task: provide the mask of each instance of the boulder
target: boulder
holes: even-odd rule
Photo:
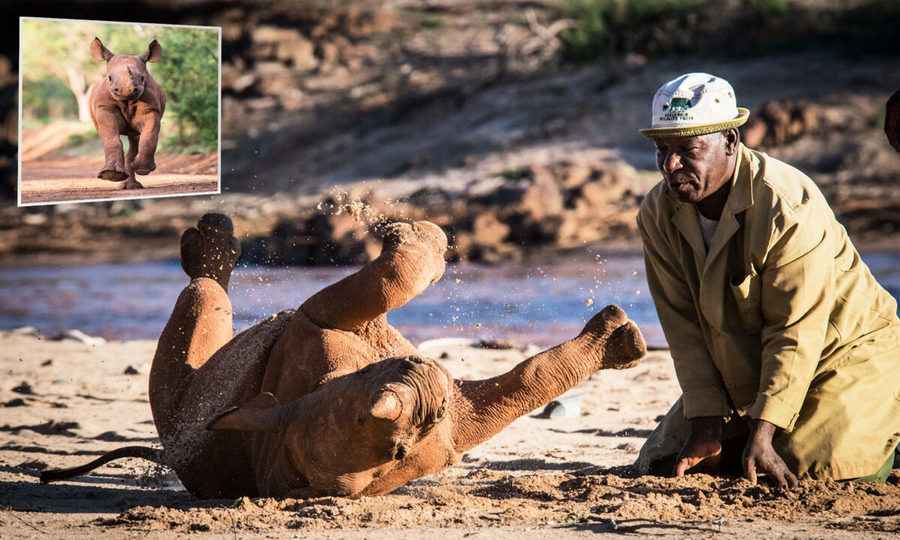
[[[475,243],[488,246],[493,246],[503,243],[510,231],[510,227],[499,220],[494,212],[485,212],[476,216],[473,222],[472,229],[472,238]]]

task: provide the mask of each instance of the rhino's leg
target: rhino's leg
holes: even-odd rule
[[[314,322],[323,327],[351,331],[361,331],[387,312],[405,304],[442,276],[445,268],[444,253],[447,246],[446,236],[438,226],[426,221],[411,223],[394,223],[387,226],[381,254],[355,273],[324,289],[310,298],[301,306],[301,310]]]
[[[115,111],[111,111],[100,108],[95,113],[95,122],[104,150],[105,163],[98,174],[98,178],[114,181],[126,180],[127,176],[124,167],[124,161],[123,146],[119,137],[121,124],[120,114]]]
[[[140,140],[137,157],[134,164],[135,172],[140,175],[145,175],[149,174],[156,169],[155,156],[159,136],[160,122],[160,115],[155,114],[146,118],[140,136]]]
[[[184,390],[190,383],[191,373],[205,363],[215,352],[233,337],[232,308],[227,292],[228,280],[240,253],[239,244],[233,235],[233,228],[229,217],[217,214],[207,214],[201,218],[197,227],[188,229],[182,236],[182,266],[192,280],[179,296],[169,320],[160,337],[150,373],[149,396],[155,422],[161,435],[171,432],[173,415],[177,412]]]
[[[638,327],[628,319],[624,311],[616,306],[608,306],[590,320],[577,337],[530,358],[521,363],[508,372],[492,378],[478,381],[456,381],[457,390],[453,406],[455,423],[453,437],[455,451],[462,452],[490,438],[517,418],[543,405],[585,379],[598,369],[621,369],[635,366],[646,351],[646,346]]]
[[[140,182],[136,180],[133,164],[138,151],[139,140],[139,136],[135,135],[129,135],[128,138],[129,144],[128,151],[125,157],[125,170],[127,177],[125,182],[124,189],[141,189],[145,187]]]

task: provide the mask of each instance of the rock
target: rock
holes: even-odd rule
[[[493,245],[472,244],[469,249],[462,257],[472,262],[493,265],[508,262],[517,261],[522,258],[522,251],[518,245],[505,243]]]
[[[277,100],[268,96],[255,98],[250,98],[242,100],[242,103],[252,110],[262,110],[274,108],[278,105]]]
[[[13,392],[24,395],[35,395],[32,386],[28,382],[24,381],[18,385],[12,388]]]
[[[757,118],[752,118],[742,128],[742,140],[745,145],[751,148],[756,148],[762,145],[762,144],[765,139],[767,127],[764,120]]]
[[[475,345],[475,347],[492,350],[513,350],[519,348],[512,340],[504,339],[480,339]]]
[[[338,45],[332,42],[324,42],[319,45],[321,50],[322,64],[325,66],[332,66],[338,62],[340,55]]]
[[[472,226],[472,237],[473,241],[479,244],[487,246],[493,246],[503,243],[510,231],[510,227],[500,221],[494,212],[486,212],[476,216]]]
[[[276,53],[277,58],[290,64],[293,68],[304,71],[310,70],[316,68],[318,64],[318,60],[315,55],[315,48],[311,41],[308,40],[298,34],[296,38],[279,42]]]
[[[263,81],[267,81],[270,77],[286,76],[290,76],[292,73],[291,69],[280,62],[276,61],[264,61],[256,63],[255,70]]]
[[[26,326],[22,327],[16,328],[10,331],[11,334],[18,335],[22,335],[39,337],[40,333],[35,327],[31,326]]]
[[[257,27],[253,30],[251,35],[252,45],[250,55],[257,59],[284,59],[284,53],[280,53],[281,44],[306,40],[297,30],[266,25],[262,25]]]
[[[67,330],[55,336],[51,339],[55,341],[62,341],[67,340],[76,341],[87,345],[96,346],[105,344],[106,340],[102,337],[90,336],[77,329],[70,329],[72,330]]]
[[[48,220],[46,214],[40,213],[26,213],[23,217],[23,222],[27,225],[41,225],[45,224]]]
[[[435,187],[426,187],[417,190],[408,196],[404,198],[404,202],[422,208],[432,208],[449,207],[454,201],[454,197],[447,191],[443,189]]]
[[[822,122],[823,112],[819,107],[803,100],[776,100],[763,103],[741,130],[746,144],[751,147],[763,145],[768,146],[778,146],[794,141],[809,132],[818,129]]]
[[[548,168],[541,166],[534,166],[532,170],[533,182],[524,190],[519,207],[520,211],[530,216],[534,220],[541,220],[546,216],[559,214],[563,208],[563,196],[552,173]]]
[[[134,367],[130,365],[128,365],[123,372],[124,375],[139,375],[140,371]]]
[[[560,224],[556,234],[556,242],[561,247],[573,247],[602,240],[605,232],[604,228],[599,226],[596,221],[588,217],[579,216],[576,212],[570,212],[561,217]]]
[[[52,365],[53,364],[53,360],[51,359],[46,359],[41,363],[41,367],[47,367]]]
[[[579,163],[567,163],[562,172],[560,184],[564,189],[574,188],[582,185],[589,181],[595,176],[596,170],[591,166],[585,163]]]
[[[567,393],[550,402],[537,417],[550,419],[561,418],[581,417],[581,405],[582,395],[579,393],[574,394]]]
[[[24,399],[20,398],[14,398],[14,399],[7,401],[3,403],[3,407],[15,407],[26,406],[27,404]]]

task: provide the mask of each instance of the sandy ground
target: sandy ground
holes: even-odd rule
[[[148,175],[136,177],[146,188],[139,190],[123,190],[124,182],[114,182],[95,178],[103,165],[103,156],[93,158],[52,155],[35,160],[23,162],[20,186],[22,204],[37,204],[70,201],[127,199],[183,194],[206,194],[219,192],[219,176],[217,170],[218,154],[191,155],[159,154],[157,158],[157,170]]]
[[[568,418],[523,417],[490,441],[466,454],[459,464],[433,476],[420,479],[390,495],[356,500],[325,498],[306,500],[252,499],[199,501],[183,491],[171,473],[136,459],[105,465],[89,476],[58,484],[42,485],[35,479],[42,468],[80,464],[103,452],[127,444],[158,444],[147,399],[147,377],[155,343],[148,340],[91,345],[76,341],[52,341],[33,334],[0,333],[0,538],[109,537],[283,538],[507,538],[511,539],[592,538],[601,533],[672,537],[690,535],[738,537],[889,537],[900,532],[900,478],[896,472],[887,485],[806,481],[797,492],[782,496],[765,485],[753,486],[743,480],[694,475],[684,479],[631,476],[627,468],[657,420],[680,393],[666,352],[652,352],[637,369],[597,374],[573,391],[582,395],[580,413]],[[441,359],[457,378],[482,378],[508,369],[532,351],[482,349],[452,339],[424,343],[422,353]]]

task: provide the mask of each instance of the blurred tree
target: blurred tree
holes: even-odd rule
[[[219,71],[219,49],[218,34],[209,30],[180,28],[164,28],[159,37],[163,50],[163,61],[154,66],[154,73],[168,95],[167,114],[174,113],[177,121],[177,131],[168,144],[182,147],[194,145],[202,149],[216,148],[218,143]]]
[[[89,86],[86,75],[92,67],[89,46],[95,27],[91,23],[70,25],[57,21],[24,20],[22,24],[22,59],[28,69],[23,71],[23,84],[34,83],[40,84],[51,76],[63,81],[72,93],[76,101],[79,121],[90,122],[90,114],[88,106]]]

